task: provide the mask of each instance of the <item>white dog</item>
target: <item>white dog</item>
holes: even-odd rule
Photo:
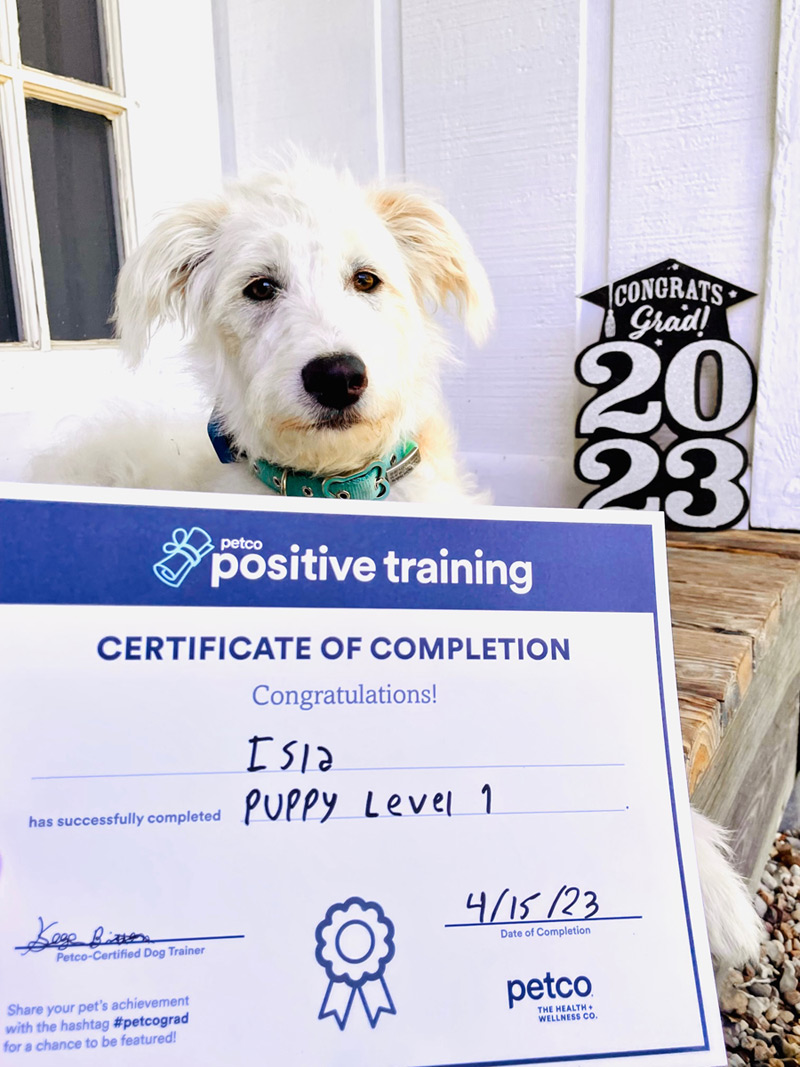
[[[165,218],[124,265],[117,290],[117,323],[126,354],[134,365],[141,359],[153,326],[170,319],[182,321],[188,334],[187,357],[214,406],[210,442],[203,428],[180,434],[161,425],[122,424],[40,458],[38,480],[113,485],[381,499],[452,501],[477,498],[471,485],[459,469],[440,391],[439,368],[448,350],[430,312],[452,298],[472,338],[482,342],[491,324],[494,308],[488,281],[462,230],[447,211],[412,187],[360,189],[349,177],[301,162],[289,170],[233,185],[224,198],[191,204]],[[731,866],[722,830],[695,812],[694,828],[712,951],[719,961],[741,962],[757,955],[762,931],[742,881]]]
[[[304,162],[291,170],[232,185],[224,199],[190,204],[165,218],[122,268],[117,292],[117,325],[128,360],[139,363],[153,326],[170,318],[182,321],[188,333],[187,360],[215,405],[215,444],[222,453],[229,444],[234,461],[223,466],[203,436],[169,442],[175,428],[118,426],[109,444],[107,426],[67,450],[55,450],[36,465],[47,480],[104,484],[243,492],[280,491],[371,499],[386,493],[376,474],[342,485],[340,475],[361,471],[385,459],[392,498],[419,501],[475,498],[472,486],[456,466],[453,442],[440,394],[439,364],[449,351],[428,312],[452,297],[473,339],[484,340],[494,315],[488,279],[455,220],[442,208],[410,187],[362,190],[350,179]]]

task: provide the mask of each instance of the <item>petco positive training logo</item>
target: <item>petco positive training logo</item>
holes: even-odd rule
[[[173,530],[171,538],[163,544],[162,550],[165,554],[163,558],[153,565],[153,571],[160,581],[173,588],[178,588],[192,570],[196,568],[203,558],[215,548],[209,533],[194,525],[189,531],[181,527]]]
[[[531,560],[490,558],[482,547],[472,547],[462,556],[451,555],[451,550],[444,546],[432,550],[430,558],[405,557],[391,548],[375,558],[365,555],[341,555],[324,544],[314,548],[293,543],[283,547],[283,551],[262,551],[265,542],[243,537],[219,538],[220,551],[216,551],[210,535],[197,525],[188,528],[176,528],[162,547],[164,557],[153,565],[154,574],[163,583],[176,589],[210,552],[210,585],[213,590],[232,580],[313,583],[355,583],[386,582],[389,586],[398,584],[496,586],[503,587],[516,596],[528,595],[534,587],[533,564]]]

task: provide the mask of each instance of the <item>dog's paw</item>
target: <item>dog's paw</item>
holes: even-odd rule
[[[692,815],[697,858],[711,952],[717,963],[736,967],[758,959],[764,928],[756,912],[744,881],[733,867],[726,832],[720,827],[694,809]]]

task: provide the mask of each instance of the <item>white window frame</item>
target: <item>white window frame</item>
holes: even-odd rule
[[[215,50],[225,46],[214,39],[212,5],[220,0],[105,0],[109,69],[114,89],[99,88],[69,79],[52,79],[23,68],[15,84],[8,42],[18,41],[15,5],[13,34],[5,8],[0,9],[0,119],[6,128],[24,114],[25,83],[37,77],[43,84],[41,91],[65,90],[75,100],[116,113],[117,163],[120,173],[120,205],[123,252],[129,252],[138,244],[137,230],[146,233],[159,213],[194,198],[218,195],[222,183]],[[29,162],[27,196],[23,196],[23,172],[6,158],[6,182],[17,206],[12,223],[12,246],[20,298],[29,301],[19,314],[28,332],[25,342],[0,344],[0,480],[25,480],[29,457],[47,446],[64,416],[92,417],[131,399],[131,393],[187,410],[186,376],[175,372],[172,357],[181,347],[180,331],[159,331],[147,360],[158,382],[147,381],[149,371],[135,379],[125,370],[117,340],[44,343],[47,338],[29,331],[45,292],[34,283],[33,257],[21,248],[39,250]],[[124,93],[120,79],[124,62]]]
[[[21,54],[16,0],[0,0],[0,129],[2,136],[11,266],[17,296],[18,324],[23,340],[0,345],[0,352],[8,348],[44,352],[61,349],[109,348],[109,338],[69,341],[51,340],[27,126],[26,101],[32,98],[104,116],[111,122],[113,150],[113,178],[116,188],[121,260],[136,243],[136,223],[132,190],[128,120],[129,101],[125,95],[119,15],[116,0],[101,0],[101,37],[105,47],[109,87],[103,87],[23,65]]]

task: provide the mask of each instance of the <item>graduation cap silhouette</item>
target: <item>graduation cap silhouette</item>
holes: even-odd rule
[[[667,356],[689,342],[703,337],[730,340],[726,309],[756,295],[742,287],[706,273],[673,259],[667,259],[581,296],[585,300],[602,308],[606,313],[603,324],[600,340],[630,339],[657,346]]]

